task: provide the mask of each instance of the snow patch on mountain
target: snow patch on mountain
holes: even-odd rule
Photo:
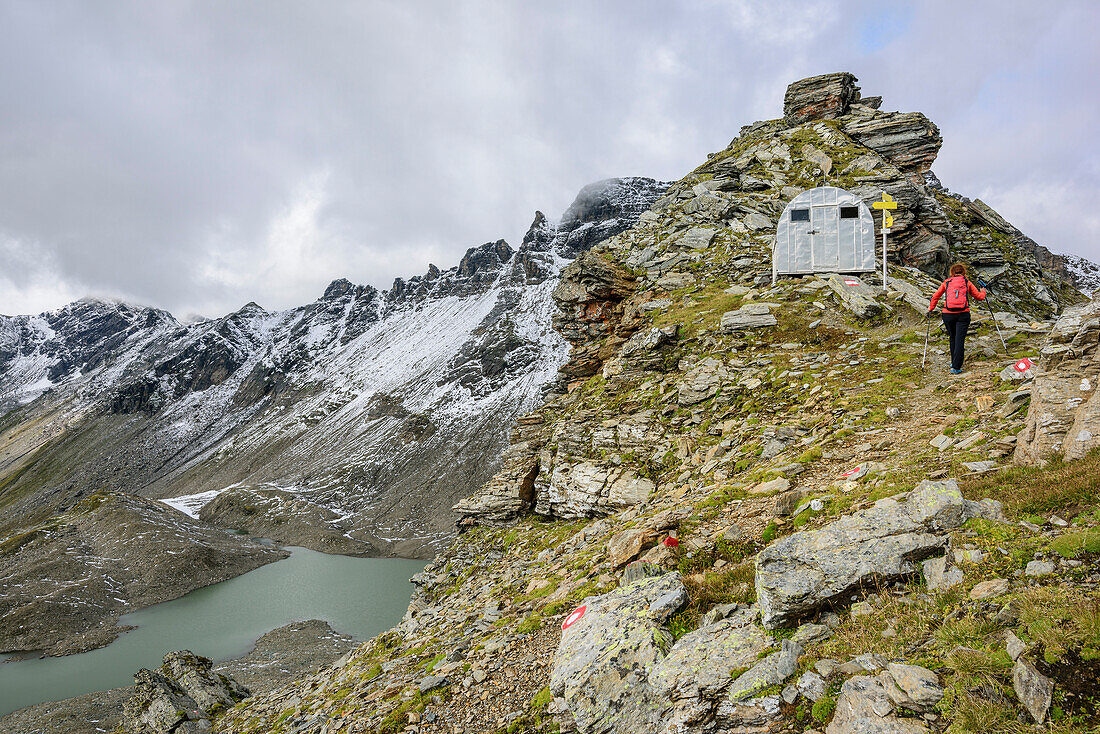
[[[1077,288],[1090,297],[1094,296],[1100,289],[1100,265],[1076,255],[1064,254],[1065,267],[1075,281]]]

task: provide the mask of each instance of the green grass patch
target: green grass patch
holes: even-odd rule
[[[1073,559],[1085,554],[1092,555],[1100,554],[1100,529],[1093,528],[1079,532],[1063,534],[1050,542],[1050,549],[1064,558]]]
[[[1018,518],[1031,514],[1075,509],[1085,505],[1093,505],[1100,501],[1100,450],[1094,450],[1082,458],[1068,463],[1056,458],[1043,467],[1012,467],[989,476],[963,481],[961,485],[964,495],[973,498],[991,498],[1001,501],[1010,517]]]

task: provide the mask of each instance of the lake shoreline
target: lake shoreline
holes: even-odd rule
[[[292,547],[288,557],[228,580],[196,590],[180,598],[142,609],[120,618],[122,623],[137,626],[107,646],[75,655],[4,661],[0,666],[0,711],[3,715],[51,700],[60,701],[129,685],[135,672],[142,667],[155,668],[165,653],[183,648],[217,661],[242,658],[255,648],[256,640],[302,620],[318,620],[348,639],[366,640],[396,624],[405,612],[413,588],[408,579],[423,568],[423,563],[404,559],[345,557]]]
[[[248,654],[215,665],[216,671],[234,678],[256,695],[270,691],[299,676],[331,665],[353,650],[361,642],[335,631],[328,623],[321,620],[308,620],[289,624],[262,635]],[[96,734],[102,730],[111,731],[121,721],[123,704],[133,693],[133,686],[125,686],[65,699],[32,705],[0,717],[0,734],[26,734],[30,732],[65,732],[69,734]]]

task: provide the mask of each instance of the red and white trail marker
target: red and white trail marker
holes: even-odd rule
[[[849,278],[844,280],[844,284],[848,286],[856,286],[860,285],[860,281],[853,279]]]
[[[1023,373],[1035,365],[1034,364],[1031,359],[1027,358],[1023,358],[1015,363],[1014,368],[1017,372]]]
[[[562,629],[563,631],[567,629],[583,617],[587,610],[587,606],[583,604],[566,617],[562,624]]]
[[[849,477],[854,475],[860,472],[862,465],[857,465],[857,466],[841,474],[841,477]]]

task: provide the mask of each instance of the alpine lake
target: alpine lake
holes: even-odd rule
[[[180,598],[124,615],[118,624],[136,626],[105,647],[76,655],[15,660],[0,655],[0,716],[27,706],[130,685],[139,668],[157,668],[167,652],[186,649],[219,662],[247,654],[262,634],[292,622],[316,619],[327,621],[335,630],[364,641],[394,626],[403,617],[413,590],[410,577],[424,568],[425,561],[385,558],[357,558],[326,554],[292,546],[290,556],[224,582],[198,589]]]

